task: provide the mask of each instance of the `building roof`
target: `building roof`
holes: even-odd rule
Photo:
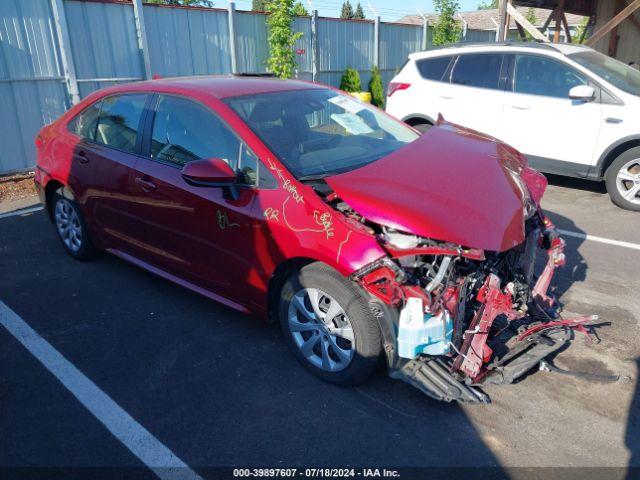
[[[465,21],[469,30],[496,30],[499,17],[499,13],[498,9],[488,9],[466,12],[460,12],[456,17]],[[533,26],[542,27],[551,13],[551,10],[540,8],[534,8],[536,19]],[[418,15],[409,15],[401,18],[398,22],[403,23],[422,25],[423,21],[422,17]],[[580,25],[584,18],[583,16],[571,14],[566,15],[569,26],[575,26]],[[437,14],[426,15],[430,25],[436,24],[438,18]],[[527,16],[529,7],[517,7],[517,9],[522,15]],[[515,21],[511,18],[510,29],[517,29]]]
[[[588,16],[596,13],[596,7],[598,2],[609,1],[613,0],[564,0],[564,9],[565,13],[575,14]],[[516,5],[528,7],[535,7],[549,9],[551,10],[557,8],[559,1],[557,0],[514,0]]]

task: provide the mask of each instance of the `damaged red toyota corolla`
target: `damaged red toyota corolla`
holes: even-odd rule
[[[36,181],[63,245],[71,256],[86,260],[99,248],[241,311],[278,319],[294,355],[317,376],[340,385],[364,380],[384,355],[391,376],[405,380],[437,399],[477,402],[489,400],[479,387],[487,383],[510,383],[569,341],[573,328],[582,328],[591,318],[560,320],[549,286],[555,269],[564,263],[563,242],[538,206],[546,186],[545,178],[528,167],[524,156],[498,141],[442,121],[423,136],[381,111],[334,90],[309,83],[261,78],[204,77],[160,80],[120,86],[97,92],[39,133]],[[546,263],[535,260],[546,251]]]

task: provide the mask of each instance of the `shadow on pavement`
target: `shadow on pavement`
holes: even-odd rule
[[[237,467],[367,466],[392,467],[465,467],[482,468],[482,477],[504,477],[500,464],[460,405],[435,402],[408,385],[389,379],[381,368],[370,381],[357,387],[343,388],[326,384],[307,373],[288,351],[277,327],[258,322],[105,254],[93,262],[75,262],[64,253],[43,211],[29,216],[4,219],[0,231],[0,266],[0,298],[107,394],[187,464],[198,470],[213,466]],[[29,451],[33,459],[62,440],[67,447],[58,465],[74,465],[74,448],[82,449],[84,438],[56,438],[56,434],[28,438],[11,433],[23,426],[0,421],[1,464],[5,464],[19,450]],[[26,391],[4,391],[3,403],[20,409],[22,394],[50,400],[39,403],[38,421],[56,423],[56,396],[49,395],[46,383],[28,382]],[[91,445],[98,452],[101,444]],[[72,408],[85,409],[79,403]]]
[[[606,194],[606,187],[604,182],[598,181],[594,181],[577,178],[548,174],[544,173],[550,185],[569,188],[598,193]]]

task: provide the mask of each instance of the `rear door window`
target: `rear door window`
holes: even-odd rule
[[[499,89],[500,81],[500,76],[503,58],[503,54],[466,54],[460,56],[454,66],[451,77],[451,83],[471,87],[491,89]]]
[[[536,55],[517,55],[515,64],[513,88],[515,93],[561,98],[568,98],[570,89],[579,85],[588,85],[589,81],[586,77],[572,68],[562,63],[552,59]]]
[[[429,58],[416,61],[416,64],[421,76],[425,79],[437,81],[442,81],[444,75],[447,70],[453,56],[443,56],[441,57]]]
[[[140,122],[147,98],[147,94],[127,94],[109,97],[103,100],[98,122],[95,139],[96,142],[121,151],[129,153],[135,153],[137,136],[140,126]]]
[[[83,110],[70,121],[68,125],[68,130],[80,137],[80,138],[93,141],[95,140],[97,123],[99,117],[101,106],[101,101],[98,101]]]

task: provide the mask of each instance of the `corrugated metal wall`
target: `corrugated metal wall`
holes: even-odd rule
[[[143,70],[137,40],[132,5],[108,3],[73,1],[67,0],[64,5],[66,14],[72,52],[81,96],[83,97],[96,90],[119,83],[112,81],[98,81],[95,79],[121,78],[123,82],[143,79]]]
[[[0,6],[0,173],[23,170],[33,165],[35,149],[33,141],[40,127],[44,124],[49,123],[64,112],[67,107],[67,95],[63,83],[49,0],[1,0]]]
[[[383,81],[385,85],[393,78],[402,66],[410,53],[422,50],[422,38],[423,32],[422,27],[407,28],[407,25],[389,24],[380,23],[380,50],[379,67]]]
[[[49,123],[63,113],[70,103],[65,81],[50,0],[0,0],[0,137],[0,174],[32,168],[35,162],[33,140],[42,125]],[[144,77],[143,57],[138,42],[132,4],[103,1],[63,0],[68,28],[71,58],[75,67],[81,98],[97,89],[118,83],[139,80]],[[175,76],[231,73],[231,59],[228,11],[218,9],[180,8],[147,5],[143,7],[152,75]],[[374,23],[370,21],[346,21],[337,19],[319,18],[317,22],[317,81],[337,87],[344,69],[350,66],[360,71],[363,89],[367,88],[374,59]],[[235,15],[235,35],[237,71],[247,73],[266,72],[268,49],[266,15],[237,11]],[[423,29],[419,26],[381,23],[379,62],[385,84],[389,81],[411,52],[421,50]],[[299,17],[294,20],[294,29],[304,34],[296,43],[297,74],[300,79],[311,80],[313,65],[312,36],[312,21],[310,17]]]
[[[370,77],[370,70],[373,64],[374,28],[373,22],[367,21],[346,21],[337,19],[319,18],[317,29],[318,61],[318,82],[338,87],[343,72],[347,67],[351,67],[359,71],[363,87],[365,89]]]
[[[231,70],[228,23],[227,11],[215,10],[164,8],[160,6],[144,5],[144,14],[152,72],[163,77],[212,74],[229,74]],[[136,57],[141,58],[139,52]],[[134,25],[132,20],[129,24]]]

